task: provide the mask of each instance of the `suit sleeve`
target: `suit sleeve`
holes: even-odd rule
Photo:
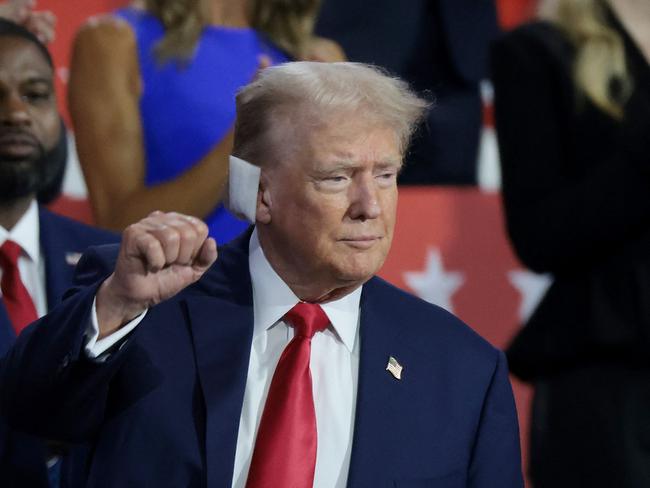
[[[499,350],[495,369],[485,397],[468,475],[468,488],[523,488],[518,421],[511,387],[508,377],[508,369],[505,355]]]
[[[60,304],[44,317],[32,324],[20,335],[15,344],[0,364],[0,413],[5,416],[12,427],[41,437],[68,442],[78,442],[90,439],[98,430],[102,422],[111,379],[119,368],[125,357],[127,347],[113,354],[108,361],[101,363],[90,361],[84,352],[85,335],[95,294],[111,266],[105,260],[98,259],[91,250],[90,256],[84,256],[78,267],[77,278],[84,286],[72,290]]]
[[[578,151],[588,151],[589,147],[575,147],[578,128],[575,124],[574,110],[577,104],[570,76],[570,53],[566,45],[556,51],[541,39],[559,35],[550,29],[535,36],[516,31],[506,36],[492,46],[491,69],[495,92],[495,113],[502,168],[504,201],[509,233],[516,252],[525,264],[536,271],[553,272],[576,268],[606,257],[632,239],[639,239],[648,233],[650,218],[650,136],[647,132],[649,114],[630,114],[635,120],[629,121],[627,126],[646,129],[624,131],[620,146],[607,154],[596,154],[589,158],[590,169],[576,177],[577,162],[572,159]],[[595,135],[587,139],[593,143]]]

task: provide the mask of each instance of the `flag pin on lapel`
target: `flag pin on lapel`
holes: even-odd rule
[[[390,356],[386,368],[386,370],[390,372],[396,379],[401,380],[402,370],[403,372],[403,366],[392,356]]]
[[[77,252],[67,252],[65,255],[65,260],[67,264],[72,266],[76,266],[82,255],[81,253]]]

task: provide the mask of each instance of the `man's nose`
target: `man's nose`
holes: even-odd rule
[[[19,94],[5,94],[0,103],[0,120],[3,125],[16,125],[21,126],[31,124],[31,118],[27,101]]]
[[[379,198],[378,191],[374,177],[371,175],[360,177],[353,186],[353,191],[350,208],[350,218],[363,220],[370,219],[374,219],[379,217],[381,213],[381,207],[379,203]]]

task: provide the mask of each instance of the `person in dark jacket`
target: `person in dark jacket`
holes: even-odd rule
[[[72,286],[74,267],[81,254],[88,246],[118,241],[118,236],[51,213],[38,202],[46,203],[59,193],[67,155],[65,129],[57,109],[54,87],[52,61],[46,47],[33,34],[22,27],[6,20],[0,20],[0,259],[1,290],[0,309],[0,357],[5,355],[28,322],[44,314],[60,301],[66,289]],[[37,488],[74,486],[68,475],[68,461],[64,462],[67,446],[47,442],[8,427],[0,417],[0,486]]]
[[[551,11],[550,21],[536,22],[514,30],[495,43],[492,58],[497,129],[502,160],[503,192],[508,229],[513,246],[523,263],[535,271],[553,273],[554,281],[538,308],[507,351],[512,372],[535,385],[531,430],[531,473],[535,488],[650,486],[650,352],[650,65],[650,45],[645,34],[650,27],[650,3],[619,0],[562,0]]]
[[[375,0],[371,7],[364,0],[324,0],[316,27],[317,33],[340,43],[350,60],[375,64],[408,81],[417,91],[428,93],[437,108],[429,113],[406,156],[405,166],[400,175],[399,184],[454,184],[471,185],[477,183],[477,163],[482,125],[482,105],[479,83],[488,77],[488,55],[489,43],[499,32],[494,0],[410,0],[403,2],[388,0]]]

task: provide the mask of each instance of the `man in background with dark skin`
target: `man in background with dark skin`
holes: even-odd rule
[[[25,326],[55,306],[72,282],[74,266],[80,255],[88,246],[116,241],[118,237],[51,213],[39,205],[38,201],[49,200],[58,193],[67,155],[65,129],[58,112],[54,88],[52,60],[46,48],[35,35],[24,28],[0,18],[0,274],[1,278],[0,323],[0,357],[5,354]],[[0,417],[0,487],[60,487],[61,476],[67,478],[67,465],[62,460],[67,449],[9,429]]]

